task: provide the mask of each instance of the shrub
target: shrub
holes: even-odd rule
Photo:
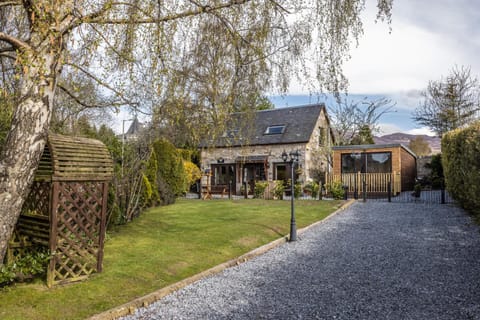
[[[149,207],[157,205],[160,201],[160,197],[158,185],[157,181],[158,169],[158,162],[156,153],[152,151],[149,158],[146,162],[144,173],[142,175],[142,196],[141,194],[142,207]]]
[[[254,198],[264,198],[265,192],[268,186],[268,182],[266,181],[259,181],[255,183],[254,192]]]
[[[184,193],[186,177],[183,165],[183,160],[175,147],[170,142],[165,139],[159,139],[153,143],[153,152],[156,152],[158,167],[158,173],[174,195],[178,196]]]
[[[457,129],[444,135],[442,139],[443,165],[446,187],[449,192],[456,201],[465,209],[473,214],[480,215],[480,180],[480,120],[463,129]]]
[[[294,186],[294,196],[297,200],[302,194],[303,192],[302,188],[303,190],[301,183],[297,182],[296,182]]]
[[[183,162],[185,174],[186,174],[186,187],[185,191],[188,191],[191,185],[192,185],[202,177],[202,174],[200,169],[193,162],[186,160],[183,161]]]
[[[414,190],[413,195],[415,198],[419,198],[421,196],[422,186],[420,183],[416,183],[414,186]]]
[[[431,160],[430,163],[426,164],[425,167],[429,168],[431,171],[429,176],[428,177],[430,183],[433,189],[439,189],[443,186],[444,182],[444,174],[441,154],[436,154],[438,155],[433,155]]]
[[[175,198],[185,192],[187,188],[188,179],[185,172],[184,163],[180,153],[171,143],[164,139],[159,139],[152,144],[152,151],[146,165],[145,175],[148,181],[143,181],[144,189],[144,193],[143,198],[145,202],[145,206],[153,206],[159,204],[167,205],[175,202]]]
[[[330,194],[335,200],[339,200],[344,198],[344,191],[342,183],[339,181],[335,181],[329,184],[328,184],[327,188]]]
[[[36,248],[31,251],[23,254],[17,257],[12,261],[4,265],[0,265],[0,287],[15,282],[23,282],[32,279],[37,276],[44,275],[50,258],[48,251],[44,248]]]
[[[108,193],[107,204],[107,228],[109,228],[114,225],[125,223],[119,203],[117,196],[117,185],[113,183],[111,183],[109,187]]]
[[[320,188],[318,183],[314,181],[310,181],[305,187],[305,192],[306,190],[309,194],[310,192],[311,197],[316,198],[318,195]]]
[[[277,199],[283,199],[283,197],[285,189],[284,181],[282,180],[277,180],[276,179],[275,184],[273,191],[274,197]]]

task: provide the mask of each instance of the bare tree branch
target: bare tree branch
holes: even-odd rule
[[[12,53],[8,52],[0,52],[0,57],[4,57],[14,60],[16,60],[16,55]]]
[[[9,44],[15,49],[25,50],[29,50],[31,51],[32,49],[27,43],[15,37],[9,35],[2,32],[0,32],[0,41],[3,41]]]
[[[0,7],[14,6],[18,6],[22,4],[22,2],[21,1],[5,0],[0,0]]]
[[[98,108],[113,107],[115,108],[127,105],[131,104],[130,103],[120,102],[109,102],[105,103],[91,104],[87,103],[84,101],[79,97],[74,94],[67,88],[61,84],[58,84],[58,87],[71,98],[78,104],[88,109]]]
[[[102,10],[100,10],[95,13],[91,15],[86,16],[81,20],[86,23],[93,23],[107,25],[120,25],[143,24],[150,24],[161,23],[181,19],[206,13],[210,13],[216,11],[240,5],[253,1],[251,0],[231,0],[225,3],[211,6],[207,5],[200,6],[194,9],[188,10],[183,12],[175,13],[166,16],[154,18],[154,17],[139,19],[110,19],[104,16]]]
[[[89,24],[89,28],[90,27],[97,33],[99,37],[101,37],[109,49],[120,57],[124,57],[125,55],[117,49],[103,33],[93,24]]]
[[[119,91],[101,79],[97,77],[87,70],[81,66],[70,63],[66,63],[64,64],[72,67],[82,72],[93,80],[97,83],[105,88],[106,88],[114,93],[120,98],[124,101],[121,105],[129,105],[135,108],[137,108],[139,103],[131,101],[125,97],[123,93]]]
[[[273,0],[269,1],[271,2],[282,11],[288,14],[292,13],[283,6],[278,3],[278,1]]]

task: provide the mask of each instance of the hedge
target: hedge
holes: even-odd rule
[[[480,120],[466,128],[454,130],[445,134],[442,139],[442,157],[446,187],[449,192],[456,201],[466,210],[476,215],[480,215]]]

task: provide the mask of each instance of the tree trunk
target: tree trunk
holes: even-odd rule
[[[4,259],[9,241],[34,178],[35,172],[41,157],[46,141],[52,110],[56,75],[59,70],[57,55],[50,53],[38,54],[30,60],[34,66],[37,61],[42,61],[41,67],[33,67],[23,74],[20,86],[20,100],[14,113],[11,128],[8,134],[7,139],[0,158],[0,263]]]

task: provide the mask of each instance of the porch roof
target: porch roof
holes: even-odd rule
[[[235,162],[246,163],[264,163],[269,160],[267,155],[252,155],[250,156],[240,156],[235,159],[237,161]]]

